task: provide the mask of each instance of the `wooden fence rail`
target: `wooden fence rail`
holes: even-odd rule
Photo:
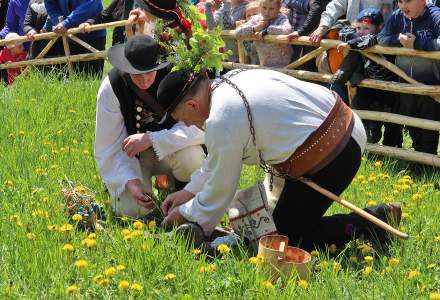
[[[53,32],[36,34],[32,40],[25,36],[6,40],[0,40],[0,47],[9,43],[24,42],[35,40],[51,40],[36,58],[31,60],[11,63],[0,64],[0,69],[26,67],[23,74],[27,73],[29,66],[56,64],[70,64],[74,62],[102,59],[107,58],[107,51],[98,51],[74,35],[83,32],[78,28],[72,28],[62,35]],[[364,79],[357,85],[361,87],[377,89],[401,93],[430,96],[440,103],[440,85],[426,85],[416,81],[408,76],[400,69],[390,62],[384,60],[376,54],[381,54],[411,56],[440,60],[440,51],[430,52],[401,48],[375,46],[358,52],[388,69],[409,83],[384,81],[369,79]],[[337,40],[322,39],[319,45],[311,43],[308,37],[300,37],[291,41],[285,36],[264,36],[264,42],[312,46],[319,47],[283,68],[268,68],[305,80],[329,83],[333,75],[301,70],[294,70],[323,52],[331,48],[336,48],[341,42]],[[362,111],[356,111],[362,119],[388,122],[431,130],[440,131],[440,122],[382,112]],[[440,167],[440,156],[373,144],[367,144],[367,151],[383,155],[430,165]],[[43,58],[60,37],[65,40],[69,39],[81,45],[92,53],[89,53],[50,58]],[[242,39],[236,39],[234,31],[223,31],[222,35],[223,39],[233,39],[237,41],[239,52],[239,63],[229,62],[223,62],[224,67],[228,69],[241,68],[249,69],[262,68],[261,66],[245,64],[245,54],[242,40],[261,40],[255,36]],[[85,31],[88,32],[110,28],[121,27],[127,25],[127,20],[113,22],[88,26]]]

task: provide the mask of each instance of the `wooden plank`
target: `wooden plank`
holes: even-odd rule
[[[306,54],[290,64],[285,67],[287,69],[294,69],[302,65],[312,59],[316,57],[328,49],[329,48],[321,47],[320,47]]]
[[[73,41],[77,43],[85,48],[91,52],[96,53],[100,51],[98,50],[82,40],[75,36],[76,35],[69,34],[68,37]]]
[[[436,167],[440,167],[440,157],[436,155],[425,153],[418,152],[410,150],[407,150],[399,148],[384,146],[376,144],[367,144],[366,149],[367,152],[373,153],[377,154],[396,158],[423,164],[430,165]]]
[[[49,42],[37,56],[36,59],[40,59],[44,57],[56,42],[57,42],[58,38],[59,37],[56,37],[49,41]],[[30,65],[28,65],[20,74],[20,76],[26,76],[30,68]]]

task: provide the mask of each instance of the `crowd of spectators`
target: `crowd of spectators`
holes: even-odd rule
[[[208,31],[218,26],[226,30],[235,30],[238,37],[245,38],[251,36],[261,39],[266,35],[287,35],[290,40],[303,36],[309,36],[311,42],[317,44],[324,38],[345,41],[336,49],[327,50],[316,59],[308,62],[300,68],[333,74],[329,87],[339,94],[348,102],[345,85],[348,81],[354,87],[364,78],[391,81],[399,80],[392,72],[350,49],[365,49],[376,44],[430,51],[440,51],[440,1],[427,0],[255,0],[201,0],[192,2],[206,17],[204,26]],[[119,20],[126,18],[128,9],[133,8],[133,0],[113,0],[107,8],[103,9],[101,0],[0,0],[0,39],[16,36],[26,35],[32,39],[37,33],[54,31],[61,34],[70,28],[79,27],[83,32],[78,37],[98,50],[105,50],[106,30],[87,32],[87,26]],[[440,121],[440,104],[430,97],[396,93],[359,87],[350,104],[355,108],[390,112]],[[270,67],[283,67],[314,49],[310,46],[265,43],[258,40],[243,42],[249,63]],[[387,60],[394,63],[412,78],[422,83],[436,85],[440,84],[440,61],[408,56],[382,56]],[[402,147],[402,126],[377,122],[365,122],[369,142],[376,143],[381,140],[384,145]],[[0,63],[36,58],[47,43],[44,39],[29,43],[16,43],[0,49]],[[408,128],[415,150],[430,153],[437,154],[439,135],[436,131]],[[101,76],[103,69],[103,60],[75,63],[76,70],[82,73]],[[50,57],[64,55],[64,50],[61,38],[45,56]],[[113,30],[112,44],[123,43],[125,39],[124,27]],[[237,43],[227,40],[225,50],[231,50],[230,61],[238,61]],[[2,72],[2,79],[8,84],[12,84],[20,69]],[[71,54],[88,53],[87,49],[69,39]]]

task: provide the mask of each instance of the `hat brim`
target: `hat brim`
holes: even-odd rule
[[[135,3],[141,8],[147,11],[151,14],[158,18],[170,21],[176,21],[179,23],[177,15],[173,13],[169,12],[161,12],[151,7],[146,3],[142,0],[135,0]]]
[[[111,47],[108,51],[108,59],[113,66],[118,69],[126,73],[131,74],[141,74],[159,70],[164,68],[168,66],[170,63],[166,62],[152,66],[146,69],[138,69],[132,66],[132,65],[129,61],[125,56],[124,50],[125,48],[125,44],[118,44]]]

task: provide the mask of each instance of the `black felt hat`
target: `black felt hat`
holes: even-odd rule
[[[108,58],[111,64],[118,69],[129,74],[142,74],[158,70],[166,67],[169,63],[160,63],[160,50],[158,45],[154,39],[146,35],[138,35],[131,38],[125,43],[112,46],[108,51]]]
[[[193,73],[192,70],[180,70],[169,73],[165,76],[161,82],[158,88],[157,94],[157,98],[159,102],[166,112],[172,112],[183,99],[187,92],[204,76],[206,72],[204,70],[197,74]]]
[[[176,0],[135,0],[135,3],[141,8],[147,11],[156,17],[162,19],[169,21],[173,21],[179,26],[185,29],[191,30],[191,24],[184,18],[180,9],[177,4]]]

